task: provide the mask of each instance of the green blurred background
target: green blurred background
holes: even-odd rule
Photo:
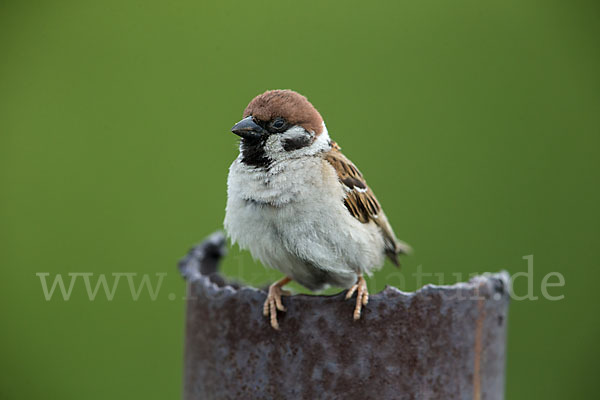
[[[401,278],[389,264],[369,282],[373,292],[388,283],[415,290],[414,270],[446,274],[446,283],[453,283],[452,274],[504,270],[514,273],[528,269],[523,256],[534,254],[534,301],[513,301],[510,309],[507,378],[507,399],[591,398],[595,392],[600,328],[597,296],[600,186],[600,7],[597,1],[464,0],[307,2],[95,1],[5,1],[0,2],[0,261],[2,267],[0,387],[1,399],[34,398],[79,399],[135,398],[174,399],[181,395],[185,287],[174,266],[190,246],[223,225],[228,166],[237,154],[236,139],[229,131],[253,96],[273,88],[292,88],[306,95],[322,113],[332,136],[364,173],[377,194],[398,234],[415,248],[415,254],[404,261]],[[102,295],[90,302],[82,284],[76,284],[70,301],[44,299],[37,272],[110,274],[116,272],[155,273],[167,273],[155,302],[145,293],[135,302],[123,281],[112,302]],[[235,248],[224,262],[227,274],[261,285],[278,277]],[[540,285],[545,273],[561,271],[567,284],[549,292],[566,298],[553,302],[541,298]],[[514,288],[522,296],[528,289],[524,278]]]

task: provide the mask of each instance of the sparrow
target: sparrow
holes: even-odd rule
[[[314,292],[330,286],[348,289],[346,300],[357,294],[353,315],[354,320],[360,319],[362,307],[367,305],[369,297],[365,276],[382,267],[386,256],[398,267],[398,256],[409,251],[409,246],[397,239],[378,201],[359,170],[341,151],[340,147],[330,139],[326,126],[319,112],[303,95],[290,90],[270,90],[255,97],[244,110],[243,119],[234,125],[231,131],[240,137],[239,154],[230,166],[227,185],[227,201],[224,227],[232,242],[247,250],[264,265],[281,271],[285,277],[270,285],[263,309],[264,316],[269,318],[272,328],[280,330],[276,311],[286,312],[281,296],[291,294],[282,287],[293,280]]]

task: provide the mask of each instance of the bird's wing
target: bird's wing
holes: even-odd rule
[[[332,149],[326,154],[325,159],[333,166],[346,193],[344,203],[350,214],[364,224],[373,221],[381,230],[384,240],[386,254],[395,265],[399,265],[397,255],[409,252],[409,247],[397,239],[377,199],[360,172],[350,160],[342,154],[338,145],[332,142]]]

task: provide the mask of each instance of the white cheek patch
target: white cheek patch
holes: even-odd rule
[[[280,139],[283,147],[288,152],[301,149],[305,147],[310,146],[314,140],[315,133],[306,131],[304,128],[294,126],[282,134]]]
[[[295,153],[296,150],[299,150],[310,146],[314,139],[314,133],[308,132],[301,126],[293,126],[283,133],[270,135],[265,144],[265,152],[272,160],[285,159],[289,158],[290,153]]]
[[[265,144],[265,151],[268,157],[274,161],[313,155],[323,151],[327,151],[331,149],[330,141],[327,130],[323,122],[323,131],[315,140],[315,133],[306,131],[302,126],[293,126],[283,133],[279,134],[270,135]]]
[[[280,158],[278,155],[285,152],[281,143],[279,135],[270,135],[265,143],[264,148],[266,155],[272,160]]]
[[[296,139],[304,137],[310,137],[310,138],[314,137],[314,133],[306,131],[303,127],[299,126],[293,126],[287,130],[280,135],[282,139]]]

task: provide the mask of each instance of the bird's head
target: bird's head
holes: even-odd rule
[[[268,167],[274,162],[279,160],[312,155],[325,150],[331,146],[325,125],[321,116],[307,98],[291,90],[271,90],[255,97],[244,110],[243,119],[233,126],[231,131],[241,137],[240,149],[242,162],[255,167]]]

